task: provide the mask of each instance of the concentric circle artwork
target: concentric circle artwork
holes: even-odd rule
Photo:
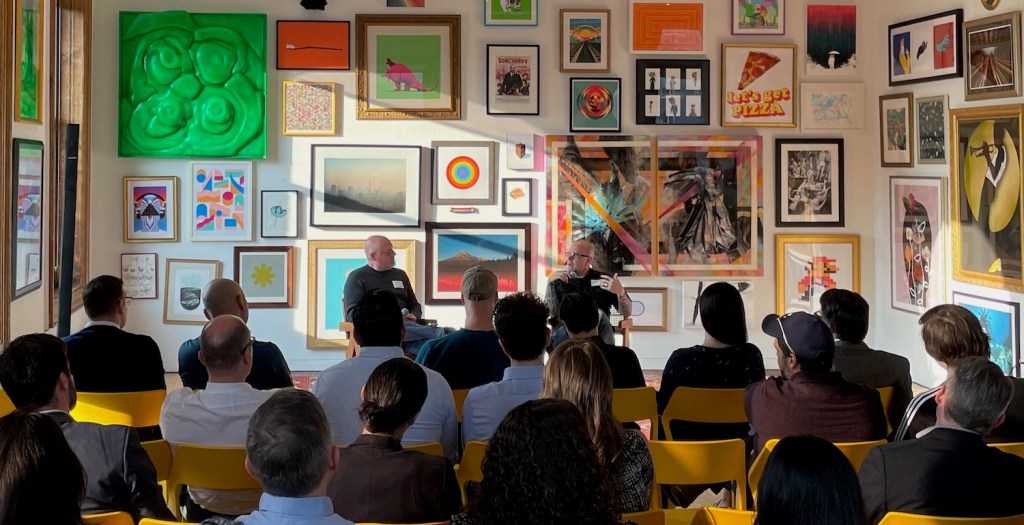
[[[473,159],[467,156],[458,156],[451,160],[447,165],[446,174],[448,182],[455,188],[461,190],[469,189],[478,183],[480,179],[480,168],[477,162]]]
[[[598,84],[592,84],[583,89],[580,93],[577,99],[577,104],[581,113],[588,118],[596,120],[600,119],[608,115],[612,108],[612,94],[606,87]]]
[[[496,205],[496,153],[497,143],[482,141],[437,141],[432,144],[434,151],[434,168],[433,191],[431,203],[437,205],[451,205],[457,207],[450,210],[456,213],[480,213],[473,205]]]

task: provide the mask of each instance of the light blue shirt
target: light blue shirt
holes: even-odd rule
[[[238,522],[248,525],[353,525],[353,522],[346,520],[334,513],[333,505],[330,499],[326,497],[317,497],[299,498],[279,497],[264,493],[259,501],[259,510],[248,515],[237,518]]]
[[[373,370],[387,360],[406,356],[400,347],[361,347],[357,356],[346,360],[323,371],[315,383],[312,391],[322,404],[333,432],[334,444],[348,446],[362,433],[363,424],[357,412],[361,401],[360,392]],[[423,367],[427,377],[428,394],[423,407],[416,421],[406,432],[402,441],[403,445],[408,445],[436,441],[441,443],[446,456],[454,462],[458,456],[458,423],[453,394],[446,380],[437,372]]]
[[[543,365],[532,365],[530,366],[512,366],[505,369],[502,380],[477,387],[470,390],[463,405],[463,441],[477,440],[486,441],[490,439],[500,423],[511,410],[527,401],[538,399],[542,388]]]

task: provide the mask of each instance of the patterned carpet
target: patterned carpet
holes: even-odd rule
[[[295,387],[300,389],[311,390],[320,372],[296,372],[292,371],[292,380]],[[645,370],[644,374],[647,385],[659,390],[661,381],[662,370]]]

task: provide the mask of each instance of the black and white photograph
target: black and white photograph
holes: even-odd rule
[[[710,88],[704,80],[710,77],[710,62],[705,60],[645,59],[637,59],[636,64],[636,123],[640,125],[710,125]]]
[[[843,139],[777,139],[776,147],[776,227],[817,226],[844,226],[844,206],[843,202],[844,166]]]
[[[702,78],[700,69],[686,69],[686,91],[702,90]]]

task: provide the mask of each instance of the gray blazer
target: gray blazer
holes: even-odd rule
[[[854,343],[838,340],[835,344],[834,370],[840,372],[847,381],[860,383],[875,388],[890,386],[894,387],[889,409],[889,420],[893,429],[898,428],[903,415],[913,396],[909,362],[907,358],[880,350],[872,350],[864,342]]]

